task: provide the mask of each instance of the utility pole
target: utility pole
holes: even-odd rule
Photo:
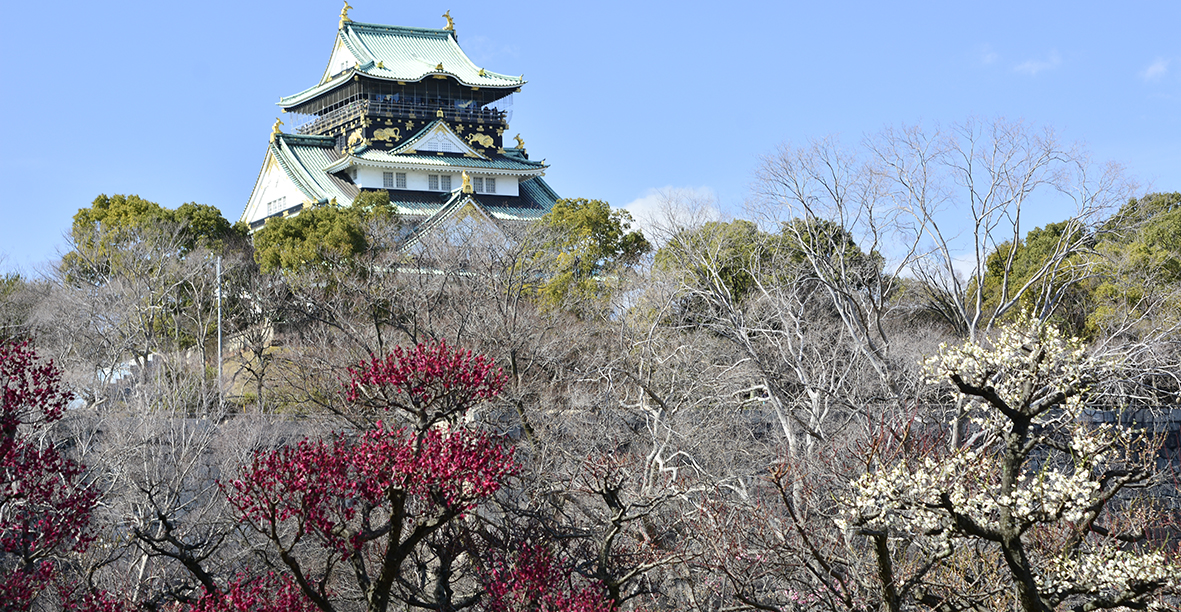
[[[223,374],[223,343],[222,320],[222,279],[221,256],[218,255],[216,261],[217,331],[217,358],[218,362],[217,367],[218,407],[219,411],[224,409]]]

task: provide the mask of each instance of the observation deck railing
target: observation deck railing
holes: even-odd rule
[[[508,111],[491,108],[459,108],[427,104],[419,104],[362,99],[352,101],[338,108],[323,114],[306,123],[296,126],[295,132],[299,134],[323,134],[332,129],[362,116],[369,115],[381,117],[412,117],[428,120],[437,118],[440,108],[443,113],[443,118],[452,121],[467,121],[502,126],[507,124]]]

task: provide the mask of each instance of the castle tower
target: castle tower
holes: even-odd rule
[[[421,233],[464,209],[500,226],[529,223],[552,209],[557,196],[542,179],[547,164],[529,159],[520,136],[505,147],[512,97],[525,83],[523,77],[498,74],[475,65],[460,49],[449,12],[443,29],[412,28],[352,22],[345,4],[328,65],[318,85],[278,101],[285,115],[274,127],[263,166],[241,219],[256,231],[270,217],[294,215],[311,206],[349,205],[362,190],[387,190],[403,221]]]

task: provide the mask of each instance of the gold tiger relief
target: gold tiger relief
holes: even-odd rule
[[[473,133],[468,136],[468,143],[477,143],[484,147],[491,147],[494,142],[492,137],[485,134]]]
[[[374,131],[373,136],[373,140],[380,141],[387,141],[387,142],[400,140],[400,129],[396,127],[391,128],[385,128]]]

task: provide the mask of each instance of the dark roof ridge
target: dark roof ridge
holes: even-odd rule
[[[357,27],[374,30],[434,35],[445,37],[448,36],[454,36],[454,30],[439,29],[381,24],[358,22],[348,22],[348,27]]]
[[[336,138],[332,136],[311,135],[288,133],[279,132],[277,136],[281,138],[286,142],[305,145],[331,147],[335,147]]]

